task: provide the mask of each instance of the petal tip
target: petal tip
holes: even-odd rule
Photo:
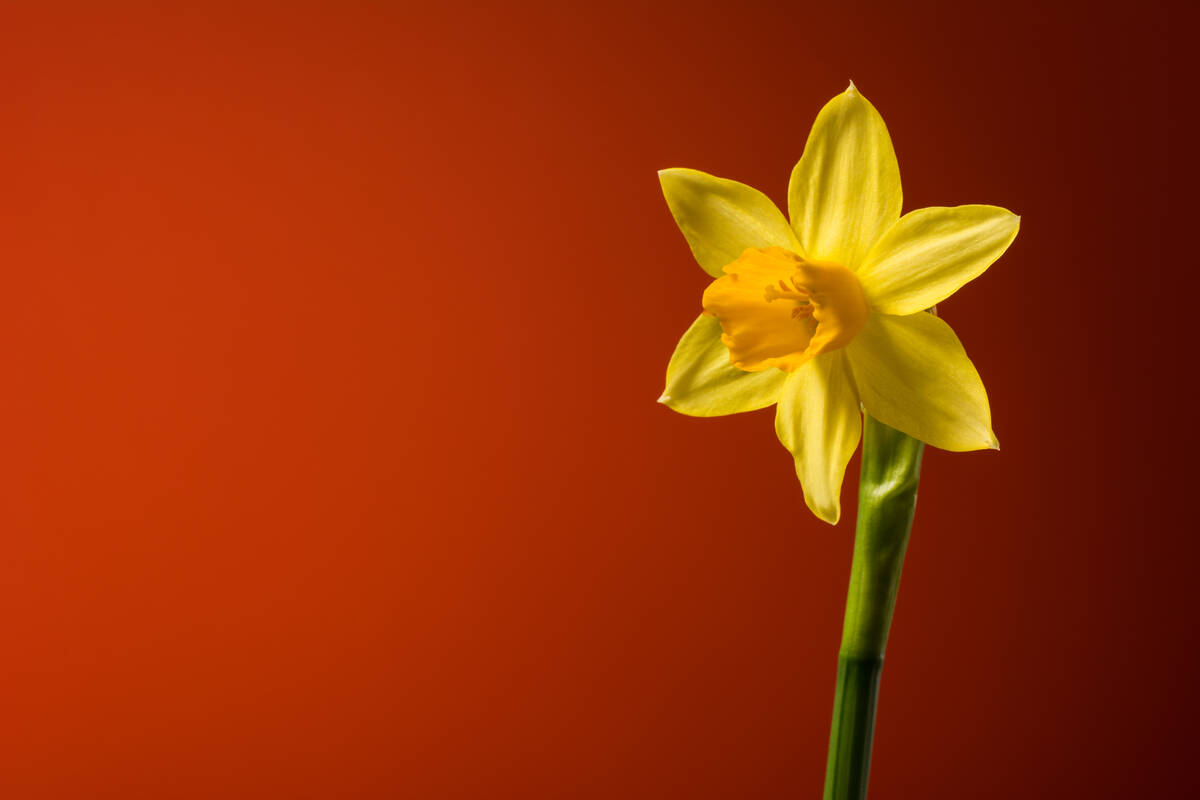
[[[657,176],[661,184],[669,180],[681,180],[685,179],[692,173],[696,173],[697,171],[689,168],[681,167],[672,167],[657,170]]]
[[[989,447],[991,450],[998,451],[1000,450],[1000,446],[997,438],[993,433]]]
[[[857,94],[861,94],[854,83],[852,79],[850,79],[849,84],[844,93],[852,95]]]
[[[805,493],[805,503],[814,516],[820,520],[832,526],[836,526],[840,520],[841,512],[840,503],[834,505],[833,507],[823,506],[810,500],[807,493]]]
[[[664,405],[668,405],[671,400],[671,396],[666,392],[665,392],[660,395],[656,402]]]

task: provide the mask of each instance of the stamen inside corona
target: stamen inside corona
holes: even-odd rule
[[[846,346],[865,325],[868,312],[861,286],[853,272],[839,264],[806,259],[780,247],[748,249],[736,260],[724,268],[725,274],[706,289],[703,303],[705,311],[717,317],[723,331],[722,340],[729,349],[732,365],[747,371],[759,371],[775,367],[791,372],[816,355]]]
[[[790,300],[796,304],[790,313],[793,319],[809,321],[813,313],[813,308],[810,298],[810,294],[793,276],[790,280],[790,284],[780,280],[777,285],[772,284],[765,287],[764,294],[765,300],[769,303],[775,300]]]

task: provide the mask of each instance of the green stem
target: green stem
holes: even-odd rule
[[[824,796],[825,800],[863,800],[866,795],[881,670],[906,548],[911,530],[923,450],[921,442],[865,416],[858,513],[853,558],[839,662]]]

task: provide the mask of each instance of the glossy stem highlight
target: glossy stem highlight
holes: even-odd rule
[[[867,416],[864,420],[863,448],[855,542],[839,662],[824,796],[825,800],[862,800],[866,797],[878,694],[883,660],[915,507],[924,444]]]

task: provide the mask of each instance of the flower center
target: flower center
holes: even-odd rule
[[[837,263],[814,261],[790,254],[797,262],[796,272],[785,281],[781,279],[764,287],[764,300],[769,303],[781,300],[792,302],[791,318],[809,326],[811,338],[805,351],[810,357],[846,346],[865,327],[868,311],[861,285],[856,275],[849,269]]]
[[[797,277],[793,276],[786,282],[782,278],[776,284],[766,285],[764,292],[765,301],[770,302],[781,299],[792,301],[795,305],[791,312],[791,318],[799,320],[805,320],[815,326],[811,319],[813,314],[813,306],[810,299],[811,293],[799,281]]]
[[[736,260],[724,268],[725,275],[713,282],[704,293],[703,304],[705,311],[717,317],[723,330],[722,341],[729,348],[732,365],[747,371],[759,371],[775,367],[791,372],[816,355],[846,346],[865,326],[868,311],[861,285],[853,272],[840,264],[807,259],[782,248],[772,247],[763,249],[748,249]]]

